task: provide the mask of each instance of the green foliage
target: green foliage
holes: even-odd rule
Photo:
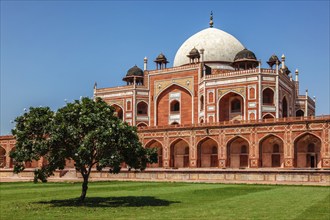
[[[136,128],[131,126],[114,116],[114,109],[107,104],[99,97],[94,100],[87,98],[83,98],[68,104],[56,112],[51,111],[49,107],[30,108],[29,112],[24,113],[23,115],[16,118],[16,127],[12,132],[16,139],[16,149],[10,156],[15,159],[16,163],[14,170],[16,172],[21,172],[24,168],[24,162],[34,160],[38,160],[42,157],[46,158],[47,164],[35,172],[35,178],[44,181],[57,169],[64,169],[66,160],[74,160],[76,170],[81,173],[85,180],[88,179],[92,167],[95,166],[100,170],[107,168],[109,172],[116,173],[120,172],[122,162],[135,169],[141,170],[145,169],[147,163],[156,162],[157,154],[155,149],[144,149],[139,141]]]

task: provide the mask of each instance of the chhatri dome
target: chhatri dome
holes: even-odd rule
[[[203,30],[195,34],[189,38],[184,42],[176,53],[173,65],[174,67],[183,65],[191,63],[187,57],[192,49],[195,48],[199,50],[204,49],[204,62],[213,67],[214,68],[225,68],[229,67],[228,63],[229,64],[233,62],[235,57],[237,53],[241,51],[245,48],[235,37],[228,33],[216,28],[213,28],[213,16],[211,12],[210,27]]]

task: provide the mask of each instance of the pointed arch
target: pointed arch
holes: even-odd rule
[[[217,167],[218,165],[218,147],[219,145],[217,141],[210,137],[205,137],[199,141],[197,145],[197,167]]]
[[[285,95],[282,100],[282,117],[284,118],[288,117],[288,103]]]
[[[136,106],[137,111],[137,115],[139,116],[143,115],[141,116],[147,116],[148,114],[148,104],[147,102],[142,100],[143,101],[139,101],[137,104],[137,108]]]
[[[322,138],[315,134],[307,131],[295,137],[293,141],[294,143],[299,139],[306,135],[310,135],[313,136],[318,139],[321,140]]]
[[[158,159],[158,163],[152,164],[150,164],[146,165],[150,168],[164,167],[163,166],[163,146],[161,142],[155,139],[154,139],[150,140],[150,141],[146,143],[144,147],[147,148],[157,148]]]
[[[239,138],[240,138],[246,141],[246,143],[247,141],[250,146],[250,143],[248,139],[240,135],[237,135],[233,137],[228,140],[226,144],[227,145],[232,142]]]
[[[153,143],[157,143],[161,145],[162,146],[163,145],[162,142],[156,139],[151,139],[153,140],[148,140],[150,141],[146,142],[144,146],[145,148],[153,144]]]
[[[263,118],[264,119],[275,119],[275,116],[273,114],[269,113],[268,113],[264,115]]]
[[[275,134],[266,134],[266,135],[259,139],[258,145],[263,141],[268,138],[271,137],[275,137],[279,139],[284,143],[284,142],[283,138]]]
[[[173,113],[175,114],[180,113],[180,102],[177,100],[172,100],[170,103],[170,110],[171,114]]]
[[[171,142],[170,147],[170,166],[176,168],[189,167],[189,153],[190,149],[189,144],[185,139],[181,138],[178,138]]]
[[[248,140],[245,138],[241,136],[235,136],[228,141],[226,146],[227,150],[227,166],[233,168],[242,168],[249,167],[249,148],[250,144]]]
[[[298,168],[319,168],[322,166],[321,163],[321,157],[322,139],[316,135],[310,132],[305,132],[302,134],[297,136],[294,140],[294,166]]]
[[[155,98],[154,113],[155,111],[154,117],[154,121],[155,125],[168,125],[175,121],[181,124],[184,123],[188,124],[192,124],[194,120],[194,114],[193,102],[194,104],[193,94],[190,90],[178,84],[172,83],[172,84],[163,89]],[[186,121],[180,121],[183,117]]]
[[[260,139],[258,146],[259,144],[259,166],[262,167],[283,167],[284,165],[284,142],[282,138],[276,135],[272,134],[269,134]]]
[[[156,94],[155,101],[156,102],[160,95],[166,90],[173,86],[176,86],[181,88],[188,92],[193,98],[193,94],[191,90],[190,92],[190,89],[174,82],[169,85],[165,87],[157,93],[159,94],[157,96]]]
[[[304,115],[304,111],[300,109],[296,111],[296,117],[303,117]]]
[[[240,121],[241,120],[245,120],[246,111],[245,104],[245,97],[238,93],[234,91],[229,91],[225,93],[218,99],[217,108],[219,121],[227,121],[236,120]]]
[[[148,125],[146,123],[142,122],[139,123],[135,126],[139,128],[144,127],[148,127]]]
[[[114,115],[120,119],[123,120],[123,109],[120,105],[116,104],[114,104],[110,105],[114,108]]]
[[[268,87],[266,88],[262,91],[263,105],[273,105],[274,103],[274,90],[272,88]]]

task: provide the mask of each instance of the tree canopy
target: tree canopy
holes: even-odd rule
[[[88,180],[91,170],[95,168],[100,171],[107,168],[110,173],[120,173],[121,165],[124,161],[131,168],[139,170],[144,170],[147,163],[152,163],[157,162],[157,154],[155,149],[146,149],[142,147],[138,137],[136,127],[129,126],[127,123],[114,116],[114,109],[106,103],[100,98],[93,100],[89,98],[82,98],[66,105],[54,112],[48,107],[31,107],[29,111],[20,116],[15,119],[16,125],[12,132],[16,139],[16,150],[11,153],[11,157],[15,159],[16,163],[13,171],[17,173],[24,170],[24,162],[39,160],[42,156],[46,161],[41,168],[35,171],[35,182],[39,179],[44,182],[52,175],[56,169],[65,169],[66,160],[73,160],[76,171],[80,173],[84,180],[82,187],[82,193],[80,199],[84,200],[87,190]]]

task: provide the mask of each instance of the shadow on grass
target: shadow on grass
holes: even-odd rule
[[[180,202],[164,200],[149,196],[128,196],[126,197],[86,197],[84,202],[80,202],[79,198],[61,200],[41,201],[36,204],[47,204],[53,207],[75,207],[79,206],[90,207],[133,207],[154,206],[168,206],[174,203],[178,203]]]

